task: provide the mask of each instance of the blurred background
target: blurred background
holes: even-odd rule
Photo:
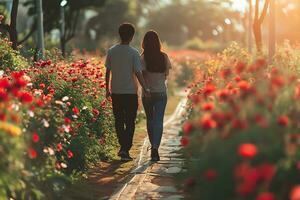
[[[145,31],[149,29],[155,29],[160,33],[161,37],[167,48],[174,48],[172,49],[184,48],[196,50],[203,50],[217,52],[223,49],[229,42],[236,41],[241,45],[246,47],[249,42],[249,33],[252,37],[251,27],[249,23],[250,0],[44,0],[43,3],[45,39],[46,48],[58,47],[68,51],[75,48],[82,50],[93,51],[98,50],[102,52],[110,45],[118,40],[117,29],[119,24],[125,21],[130,22],[136,25],[138,32],[133,45],[138,46]],[[298,42],[300,35],[300,0],[276,0],[276,31],[277,33],[276,42],[281,43],[288,40],[294,43]],[[35,48],[36,44],[37,15],[36,0],[18,0],[17,32],[20,42],[26,49]],[[5,16],[4,23],[10,23],[10,16],[13,0],[0,0],[0,14]],[[268,26],[265,26],[268,22],[269,15],[267,15],[263,23],[262,34],[264,39],[268,39]],[[261,0],[259,4],[263,5],[265,1]],[[252,5],[255,4],[255,0],[253,0]],[[259,6],[261,11],[263,6]],[[252,10],[252,18],[254,14]]]

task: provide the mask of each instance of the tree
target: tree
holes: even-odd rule
[[[17,25],[17,21],[19,4],[19,0],[13,0],[12,8],[10,16],[10,24],[0,24],[0,32],[7,33],[9,36],[10,40],[12,43],[12,48],[15,50],[17,50],[18,45],[22,44],[24,42],[30,38],[30,37],[34,32],[36,28],[36,23],[33,23],[33,24],[29,32],[24,38],[19,41],[18,38]]]
[[[224,21],[226,18],[230,18],[232,23],[241,16],[234,12],[224,7],[221,3],[217,1],[195,0],[188,0],[184,1],[172,1],[172,3],[162,6],[161,8],[150,11],[147,17],[148,21],[147,28],[153,28],[159,32],[163,40],[168,42],[174,45],[180,45],[184,43],[187,39],[200,38],[204,40],[215,39],[220,36],[220,38],[226,34],[231,37],[234,33],[233,31],[234,26],[225,24]],[[218,36],[212,35],[217,31],[218,31]],[[230,34],[227,33],[230,31]],[[226,33],[224,32],[229,31]]]
[[[68,3],[65,8],[65,23],[64,30],[61,30],[62,33],[61,38],[61,46],[62,54],[65,55],[67,43],[75,36],[79,19],[80,17],[81,11],[89,7],[99,7],[104,6],[105,0],[68,0]],[[61,0],[52,0],[50,1],[43,1],[44,19],[44,28],[46,33],[50,33],[54,29],[61,29],[61,17],[60,8]],[[32,16],[36,14],[36,5],[35,0],[28,0],[24,5],[29,7],[28,15]]]
[[[255,7],[255,14],[254,18],[253,31],[255,39],[257,50],[259,52],[263,51],[262,50],[262,23],[263,23],[265,18],[267,14],[268,9],[270,2],[270,0],[265,0],[264,6],[262,12],[260,16],[259,15],[259,9],[260,1],[258,0],[256,0]]]
[[[105,37],[116,38],[117,34],[116,27],[123,22],[126,21],[130,22],[134,24],[138,21],[139,17],[137,1],[133,0],[110,0],[102,7],[97,9],[97,14],[93,17],[89,19],[86,25],[86,31],[85,35],[91,40],[93,39],[97,41]],[[91,38],[91,32],[95,32],[95,38]]]

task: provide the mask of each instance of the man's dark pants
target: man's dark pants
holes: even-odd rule
[[[113,114],[114,112],[115,122],[115,127],[119,143],[121,147],[121,151],[128,151],[130,150],[132,146],[132,142],[135,129],[135,122],[137,114],[138,104],[138,96],[135,94],[112,94]]]

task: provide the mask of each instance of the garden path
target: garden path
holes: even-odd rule
[[[173,114],[167,118],[164,124],[164,133],[160,150],[161,161],[154,163],[150,162],[150,151],[146,150],[149,145],[148,138],[145,138],[140,154],[137,160],[137,167],[131,171],[131,176],[122,184],[118,187],[110,198],[112,200],[125,200],[136,199],[140,200],[147,199],[170,199],[174,200],[179,199],[183,199],[181,192],[177,190],[174,178],[174,175],[180,172],[183,166],[183,159],[179,151],[181,147],[180,144],[180,138],[179,134],[181,129],[181,125],[186,109],[185,109],[187,101],[187,92],[181,92],[177,95],[182,95],[182,99]]]

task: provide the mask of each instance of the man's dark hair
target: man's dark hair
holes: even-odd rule
[[[135,29],[133,25],[129,23],[124,23],[120,25],[119,30],[119,34],[122,41],[129,41],[133,37],[135,33]]]

